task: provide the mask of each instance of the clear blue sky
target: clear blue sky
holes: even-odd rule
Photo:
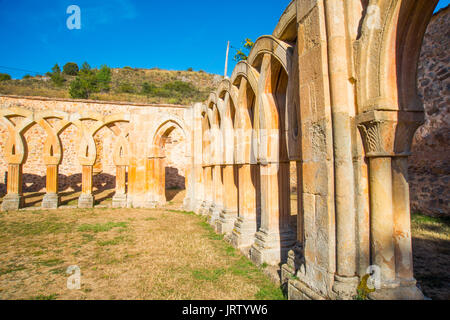
[[[271,34],[280,16],[291,0],[230,0],[224,1],[208,0],[34,0],[0,0],[0,38],[2,43],[0,53],[0,66],[18,68],[37,72],[43,74],[51,69],[55,63],[75,62],[81,65],[86,60],[93,68],[105,64],[114,67],[127,66],[145,68],[156,67],[173,70],[185,70],[190,67],[212,73],[223,74],[226,45],[227,39],[237,48],[246,37],[254,39],[264,34]],[[74,4],[81,8],[81,30],[67,30],[66,21],[69,16],[66,12],[67,7]],[[7,72],[17,79],[30,72],[16,71],[0,68],[0,72]],[[440,6],[447,6],[450,0],[440,0]],[[229,74],[235,63],[231,62]]]

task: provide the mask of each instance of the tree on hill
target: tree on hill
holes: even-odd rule
[[[62,75],[61,70],[58,64],[54,64],[56,65],[52,68],[51,78],[52,82],[58,87],[60,87],[62,86],[64,82],[64,78]]]
[[[65,64],[63,68],[63,74],[71,76],[77,76],[79,71],[79,68],[77,64],[72,62],[69,62]]]
[[[8,74],[4,73],[0,73],[0,82],[3,81],[11,80],[11,76]]]
[[[106,65],[102,65],[102,66],[96,75],[98,89],[102,91],[109,91],[110,89],[111,75],[111,69]]]
[[[69,91],[71,97],[74,98],[88,99],[91,94],[95,92],[105,91],[109,91],[110,87],[111,77],[111,69],[107,65],[103,65],[99,70],[91,68],[89,64],[86,61],[82,66],[82,67],[79,71],[77,78],[71,83]]]

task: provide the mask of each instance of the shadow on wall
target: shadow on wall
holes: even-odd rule
[[[46,176],[42,176],[26,173],[28,174],[23,174],[23,193],[34,193],[45,192],[46,182]],[[64,192],[68,191],[81,192],[82,174],[76,174],[68,176],[60,174],[58,176],[58,188],[59,192]],[[111,189],[115,189],[115,183],[116,177],[112,175],[102,173],[93,176],[93,188],[95,192],[100,192]],[[3,183],[0,183],[0,196],[4,196],[6,193],[6,179],[4,179]]]

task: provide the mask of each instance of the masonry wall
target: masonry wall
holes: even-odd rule
[[[410,179],[411,211],[424,213],[430,215],[441,215],[450,216],[450,205],[449,201],[450,187],[450,102],[450,53],[448,49],[450,45],[450,9],[447,7],[435,15],[430,23],[426,33],[418,68],[418,92],[423,101],[426,114],[426,123],[418,129],[414,139],[409,171]]]
[[[55,100],[39,98],[29,98],[0,96],[0,104],[1,108],[18,107],[37,111],[49,109],[64,111],[70,113],[75,113],[85,110],[97,112],[103,115],[140,112],[144,109],[149,109],[156,114],[171,114],[183,118],[184,108],[177,108],[104,103],[98,102],[85,102],[66,100]],[[25,133],[26,144],[28,148],[28,156],[23,167],[23,192],[44,192],[46,180],[46,167],[43,163],[42,152],[47,133],[36,123]],[[59,191],[81,191],[81,166],[77,158],[78,134],[78,129],[75,125],[71,125],[62,132],[60,137],[63,148],[63,158],[59,170]],[[97,149],[97,159],[94,169],[94,189],[113,189],[115,185],[116,168],[113,161],[114,134],[109,128],[103,127],[94,137]],[[185,158],[186,144],[183,133],[178,129],[172,132],[165,146],[167,156],[166,167],[166,188],[185,188],[185,175],[187,163]],[[8,133],[3,126],[0,126],[0,196],[6,193],[5,177],[7,170],[7,164],[3,155]],[[128,125],[124,123],[119,125]]]

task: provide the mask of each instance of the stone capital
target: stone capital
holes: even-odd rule
[[[412,140],[417,129],[424,121],[424,114],[421,112],[375,111],[364,112],[356,117],[356,121],[362,137],[367,157],[409,157],[410,151]]]

